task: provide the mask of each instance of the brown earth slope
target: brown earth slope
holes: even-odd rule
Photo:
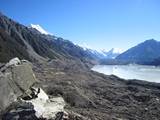
[[[72,62],[68,62],[58,65],[60,66],[55,66],[54,60],[52,63],[48,63],[48,65],[40,65],[34,68],[37,77],[40,80],[43,87],[49,95],[56,96],[62,96],[68,104],[67,109],[71,110],[80,114],[92,120],[159,120],[160,116],[160,84],[152,83],[141,81],[134,80],[130,81],[124,80],[119,78],[115,76],[108,76],[92,71],[77,63]]]

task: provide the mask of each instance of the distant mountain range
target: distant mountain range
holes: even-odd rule
[[[89,52],[93,55],[91,56],[94,56],[99,59],[114,59],[115,58],[122,53],[121,50],[114,48],[112,48],[112,49],[108,51],[104,50],[97,50],[86,48],[84,48],[84,50]]]
[[[153,39],[149,39],[151,40],[147,40],[142,43],[141,43],[136,46],[129,49],[123,53],[116,57],[116,60],[121,61],[132,63],[143,64],[149,64],[156,59],[160,57],[160,42]]]
[[[118,64],[136,64],[153,65],[160,65],[160,42],[153,39],[148,39],[150,40],[147,40],[139,44],[134,47],[131,48],[120,54],[116,54],[118,55],[114,58],[116,59],[107,59],[105,58],[100,60],[100,64],[114,65],[116,64],[120,65]]]
[[[107,59],[113,59],[117,57],[121,52],[122,54],[122,51],[121,50],[116,48],[112,48],[112,49],[108,51],[104,50],[99,50],[99,51],[85,47],[82,47],[84,50],[85,51],[89,54],[95,58],[102,59],[106,58]],[[40,25],[37,25],[31,24],[30,27],[35,29],[41,33],[42,34],[48,35],[52,35],[52,34],[43,29]]]
[[[142,43],[138,44],[137,46],[133,47],[122,53],[118,50],[113,48],[111,50],[107,51],[103,50],[101,51],[97,51],[92,49],[80,47],[81,46],[76,45],[70,41],[53,35],[45,30],[39,25],[35,25],[31,24],[31,27],[27,27],[12,20],[1,13],[0,14],[0,62],[4,62],[8,61],[14,57],[18,57],[22,59],[26,59],[32,61],[48,61],[53,59],[58,60],[56,59],[61,60],[70,59],[74,60],[90,62],[95,62],[93,63],[100,61],[101,64],[127,64],[132,63],[141,64],[145,64],[160,65],[160,42],[153,39],[147,40]]]
[[[103,54],[104,52],[105,56],[104,58],[113,59],[114,59],[123,52],[119,49],[113,48],[107,52],[104,51]]]

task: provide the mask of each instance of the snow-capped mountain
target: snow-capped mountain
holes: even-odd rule
[[[121,49],[116,48],[112,48],[112,49],[108,51],[103,49],[104,50],[96,50],[89,48],[83,47],[84,50],[89,52],[98,58],[103,59],[113,59],[117,57],[117,56],[123,52]]]
[[[68,40],[58,37],[52,35],[48,35],[48,32],[44,31],[40,26],[34,25],[32,23],[32,27],[27,27],[14,21],[11,19],[5,16],[0,14],[0,62],[4,63],[10,60],[11,58],[18,57],[22,59],[26,59],[30,61],[39,62],[46,61],[54,59],[55,60],[64,60],[64,64],[66,62],[65,60],[75,61],[79,62],[80,60],[84,61],[88,63],[95,61],[95,57],[91,56],[91,54],[85,51],[80,47],[75,45],[75,44]],[[43,33],[41,35],[40,31],[41,32]]]
[[[50,33],[45,30],[39,25],[37,24],[38,25],[31,24],[30,26],[35,29],[39,31],[41,34],[50,35],[52,35]]]
[[[112,48],[112,49],[106,52],[107,51],[103,51],[104,55],[105,53],[105,58],[114,59],[115,58],[123,52],[121,49],[116,48]]]
[[[120,54],[124,51],[122,49],[118,48],[113,48],[109,51],[112,51],[112,53],[118,53]]]
[[[95,50],[90,47],[86,44],[85,43],[82,45],[77,45],[79,46],[91,56],[95,57],[93,58],[102,59],[113,59],[118,56],[118,55],[122,53],[122,51],[121,50],[116,48],[112,48],[111,50],[107,51],[103,49],[104,50]],[[49,35],[53,35],[51,34],[45,30],[39,25],[37,24],[38,25],[31,24],[30,26],[38,31],[42,34]]]

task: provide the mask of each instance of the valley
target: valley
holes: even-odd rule
[[[13,58],[17,57],[22,60],[25,59],[29,61],[29,65],[32,66],[33,72],[35,76],[38,81],[35,86],[42,88],[50,98],[55,97],[59,97],[63,98],[66,103],[64,107],[65,111],[69,114],[68,120],[159,120],[160,116],[160,83],[149,82],[137,80],[131,80],[129,81],[118,77],[114,75],[107,75],[93,71],[91,68],[95,65],[99,64],[99,57],[95,54],[89,50],[85,50],[81,47],[72,43],[71,41],[52,35],[44,34],[33,28],[27,27],[23,25],[18,23],[2,14],[0,14],[0,56],[1,68],[3,68],[8,61]],[[35,110],[32,105],[31,110],[28,114],[17,114],[19,109],[23,112],[24,109],[26,109],[26,105],[20,104],[21,99],[15,99],[18,101],[16,105],[14,103],[11,107],[11,112],[14,111],[14,114],[8,114],[6,109],[1,116],[2,116],[3,120],[7,120],[6,118],[10,117],[16,119],[17,117],[21,120],[25,117],[25,120],[47,120],[47,118],[37,118],[35,115]],[[1,69],[2,75],[6,72]],[[22,76],[27,74],[20,72]],[[63,120],[62,117],[56,120]],[[0,81],[4,81],[3,77]],[[64,103],[62,100],[60,102]],[[15,72],[13,71],[8,73]],[[32,77],[34,76],[32,73]]]

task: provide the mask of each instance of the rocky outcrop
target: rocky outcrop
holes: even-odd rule
[[[37,98],[26,101],[26,102],[31,103],[33,104],[34,108],[35,112],[36,110],[35,115],[39,118],[55,119],[56,118],[56,114],[62,112],[62,113],[66,113],[67,114],[64,110],[65,102],[63,98],[61,97],[57,97],[49,98],[47,94],[41,89],[40,88],[40,92],[37,96]]]
[[[58,114],[63,113],[60,120],[68,118],[68,114],[64,111],[65,102],[62,97],[55,97],[49,98],[47,94],[40,88],[36,88],[35,85],[37,81],[34,74],[33,73],[32,68],[29,62],[25,60],[20,60],[17,58],[13,58],[15,59],[10,60],[7,64],[1,67],[0,72],[0,96],[4,96],[0,98],[0,111],[2,115],[1,116],[3,120],[27,120],[52,119],[56,119],[57,115]]]
[[[14,58],[3,67],[1,68],[0,81],[0,95],[3,96],[0,100],[0,107],[1,111],[2,111],[10,105],[10,103],[14,102],[20,97],[24,97],[30,95],[32,92],[30,88],[31,88],[36,81],[35,76],[34,77],[32,69],[28,62],[21,61],[17,58]]]

